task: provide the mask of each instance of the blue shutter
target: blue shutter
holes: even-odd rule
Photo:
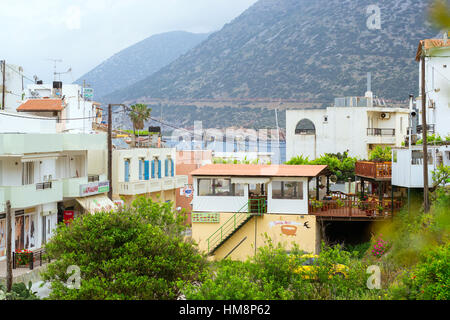
[[[143,173],[142,160],[139,160],[139,180],[142,180],[143,178]]]
[[[155,160],[152,160],[151,165],[151,177],[154,178],[155,178]]]
[[[167,159],[165,159],[165,177],[168,177],[169,175],[169,167],[168,169],[169,160]]]
[[[174,162],[172,158],[170,162],[171,162],[171,174],[172,178],[174,175],[174,171],[175,167],[174,166]]]
[[[161,170],[162,172],[161,167],[161,160],[158,160],[158,178],[161,178],[161,172],[162,174]]]
[[[149,161],[147,161],[149,160],[145,161],[145,172],[144,170],[145,174],[144,174],[145,176],[145,180],[149,180]]]
[[[129,161],[125,161],[125,170],[124,174],[125,174],[124,178],[125,182],[129,182]]]

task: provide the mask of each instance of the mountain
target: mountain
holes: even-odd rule
[[[78,79],[75,83],[82,84],[84,79],[93,88],[96,97],[100,97],[114,91],[128,86],[149,76],[163,67],[167,65],[206,39],[209,34],[198,34],[181,31],[176,31],[154,35],[147,38],[117,53]]]
[[[126,88],[114,92],[107,96],[107,100],[124,101],[145,100],[145,98],[182,99],[279,98],[318,102],[331,101],[335,96],[352,95],[363,95],[366,90],[366,73],[372,71],[372,92],[381,97],[398,101],[407,99],[410,93],[417,93],[418,75],[418,65],[414,59],[419,40],[431,37],[437,33],[426,20],[427,1],[413,0],[260,0],[236,18],[206,40],[154,74]],[[373,13],[366,10],[375,3],[380,10],[381,25],[379,29],[369,28],[367,23]]]

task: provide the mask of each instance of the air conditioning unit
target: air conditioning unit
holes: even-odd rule
[[[390,119],[390,113],[387,113],[384,112],[380,113],[380,119],[382,120],[386,120]]]

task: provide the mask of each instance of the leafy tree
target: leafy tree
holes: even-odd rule
[[[144,129],[145,121],[149,120],[151,116],[151,108],[148,108],[147,105],[143,104],[137,104],[130,106],[130,108],[129,117],[133,125],[133,129],[134,145],[135,145],[136,134],[136,130],[142,130]]]
[[[380,146],[376,146],[370,153],[369,156],[369,160],[372,161],[384,161],[386,162],[391,161],[392,157],[392,151],[391,147],[388,146],[384,147]]]
[[[182,231],[186,228],[183,224],[183,218],[177,216],[172,210],[170,204],[160,204],[144,198],[140,198],[121,212],[104,212],[93,215],[84,215],[78,218],[68,227],[62,225],[58,227],[55,235],[46,246],[47,254],[56,261],[50,264],[43,275],[44,280],[51,282],[52,291],[49,299],[85,299],[89,300],[122,299],[131,300],[148,299],[175,299],[180,295],[179,286],[186,282],[200,280],[207,263],[204,256],[200,254],[193,243],[185,241]],[[67,268],[73,264],[80,268],[81,283],[79,289],[71,289],[65,284],[71,274],[67,274]]]
[[[355,157],[348,157],[348,153],[344,152],[342,155],[341,153],[335,154],[327,153],[320,157],[314,160],[309,160],[309,158],[302,155],[295,157],[284,163],[290,165],[327,165],[329,169],[333,174],[337,176],[338,181],[345,181],[349,178],[354,178],[355,164],[357,160]]]

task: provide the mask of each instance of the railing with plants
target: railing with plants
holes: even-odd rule
[[[259,198],[249,199],[247,203],[236,213],[231,216],[227,221],[206,240],[207,242],[208,252],[212,252],[225,239],[244,223],[246,220],[252,216],[262,216],[267,212],[266,199],[264,196]]]
[[[49,262],[44,249],[40,249],[35,251],[24,249],[22,250],[17,250],[13,253],[13,257],[12,261],[13,263],[13,269],[24,268],[28,268],[33,271],[34,267],[41,266],[46,263]]]
[[[354,199],[318,200],[311,199],[309,202],[309,214],[328,216],[327,215],[347,217],[358,216],[369,216],[374,217],[381,216],[388,217],[392,215],[392,204],[394,207],[394,211],[400,209],[402,205],[401,201],[397,200],[384,200],[381,205],[378,201],[362,201],[358,199]]]

